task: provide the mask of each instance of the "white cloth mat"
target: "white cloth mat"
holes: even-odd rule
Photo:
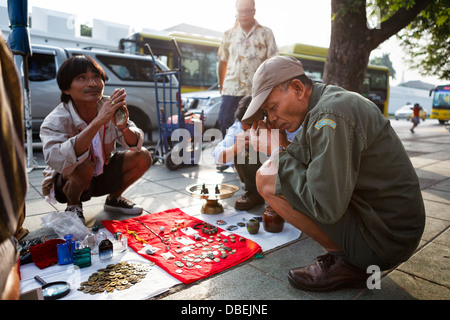
[[[136,253],[128,247],[128,251],[121,253],[115,252],[112,260],[106,263],[100,261],[98,255],[92,255],[92,266],[80,269],[75,269],[73,264],[63,265],[55,265],[41,270],[33,263],[31,263],[21,266],[21,293],[40,287],[42,285],[33,278],[38,274],[42,279],[48,283],[55,281],[67,281],[71,287],[70,293],[66,296],[61,300],[132,300],[147,299],[167,291],[170,287],[182,283],[157,266],[153,265],[150,270],[142,281],[132,286],[128,289],[120,291],[116,290],[112,293],[105,292],[100,294],[90,295],[77,290],[81,283],[88,280],[90,275],[100,269],[105,267],[110,264],[115,264],[121,261],[136,263],[147,264],[151,262]],[[242,236],[252,240],[260,245],[263,252],[270,250],[295,240],[301,235],[301,231],[286,222],[283,231],[279,233],[270,233],[265,231],[262,222],[258,233],[254,235],[249,234],[246,227],[241,227],[231,232]],[[224,229],[241,221],[244,223],[257,215],[243,211],[237,211],[232,207],[226,208],[222,214],[210,215],[201,213],[201,206],[192,206],[194,207],[184,208],[182,211],[201,220],[217,226],[217,220],[224,220],[228,224],[219,226]],[[100,231],[106,232],[109,239],[113,238],[112,234],[103,227]]]
[[[127,289],[121,291],[115,290],[111,293],[104,292],[100,294],[90,295],[77,290],[81,283],[88,280],[90,276],[99,269],[104,268],[110,264],[115,264],[121,261],[133,263],[149,264],[151,262],[137,254],[130,247],[126,252],[120,253],[115,252],[112,260],[106,263],[100,261],[98,255],[91,255],[92,266],[79,269],[75,269],[73,264],[61,265],[55,265],[41,270],[33,263],[31,263],[21,266],[21,293],[40,287],[42,285],[34,278],[37,274],[47,283],[58,281],[65,281],[69,283],[71,287],[71,292],[60,300],[137,300],[150,298],[166,291],[171,287],[181,282],[156,265],[153,265],[143,280]],[[114,237],[103,227],[100,231],[104,232],[110,240]]]
[[[270,250],[300,238],[302,232],[286,222],[283,229],[280,233],[271,233],[264,230],[263,224],[261,221],[259,230],[257,234],[250,234],[247,230],[246,226],[237,228],[237,229],[231,232],[244,237],[253,241],[260,245],[263,252]],[[228,226],[237,224],[237,222],[246,222],[251,219],[260,215],[253,214],[246,211],[239,211],[232,207],[225,207],[223,213],[217,214],[205,214],[201,213],[201,206],[195,206],[187,208],[183,208],[183,212],[199,219],[226,230]],[[218,225],[217,220],[224,220],[227,225]]]

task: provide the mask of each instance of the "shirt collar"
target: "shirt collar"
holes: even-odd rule
[[[247,37],[249,37],[260,25],[256,19],[255,18],[255,22],[254,24],[248,33],[245,32],[242,28],[238,22],[238,28],[240,28],[243,34]]]
[[[85,128],[87,126],[84,120],[80,117],[73,104],[71,100],[67,103],[65,103],[67,106],[70,114],[74,123],[75,127],[81,130]]]
[[[325,84],[321,83],[315,83],[313,87],[311,95],[309,100],[308,107],[308,112],[310,111],[316,106],[320,99],[324,91],[327,86]]]

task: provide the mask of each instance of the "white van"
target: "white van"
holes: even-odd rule
[[[39,130],[44,119],[60,102],[61,93],[56,81],[56,74],[62,63],[69,57],[77,55],[86,55],[91,57],[104,69],[107,78],[104,93],[107,97],[117,88],[125,88],[127,95],[127,104],[130,114],[130,118],[137,126],[143,130],[147,141],[157,140],[158,135],[154,134],[152,140],[152,131],[158,130],[157,104],[155,96],[155,84],[153,80],[153,61],[151,57],[126,54],[97,49],[66,49],[57,47],[38,45],[32,45],[32,56],[28,58],[28,74],[30,93],[33,139],[39,142]],[[172,99],[176,99],[178,80],[172,75],[172,90],[166,86],[166,96],[172,93]],[[158,68],[162,70],[168,70],[167,66],[158,61]],[[157,95],[162,96],[162,84],[160,91]]]

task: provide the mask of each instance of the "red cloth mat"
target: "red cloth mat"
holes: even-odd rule
[[[194,235],[188,235],[183,232],[183,228],[192,228],[203,221],[186,214],[179,209],[172,209],[161,212],[120,221],[116,220],[105,220],[101,222],[110,233],[121,232],[128,240],[128,246],[143,257],[153,262],[177,279],[186,284],[205,278],[241,263],[261,251],[261,247],[253,241],[245,238],[245,241],[240,241],[241,236],[232,233],[228,235],[220,234],[225,230],[218,227],[216,233],[213,238],[202,232],[201,228],[196,230],[203,239],[194,241]],[[203,259],[199,262],[189,262],[194,265],[190,268],[182,258],[198,259],[203,254],[207,254],[216,250],[215,258],[219,258],[220,262],[208,262]],[[154,234],[143,226],[139,221],[143,223],[163,238],[168,234],[170,241],[170,250],[167,250],[166,245]],[[236,250],[234,254],[226,250],[227,256],[224,258],[220,258],[221,254],[217,246],[222,243],[227,248]],[[146,245],[150,245],[160,250],[151,255],[139,251]],[[166,259],[161,255],[168,252],[175,256],[171,259]],[[190,245],[182,244],[181,240],[190,240],[194,242]],[[175,264],[176,260],[183,262],[184,266],[180,267]],[[235,243],[231,242],[231,235],[235,235]],[[137,232],[137,237],[127,232]],[[177,232],[170,231],[178,226]],[[210,247],[212,251],[202,250]],[[160,232],[160,227],[164,227],[164,231]],[[223,243],[223,238],[229,241]],[[186,252],[182,249],[188,249],[192,249]],[[146,243],[138,241],[143,239]],[[213,242],[207,242],[210,238]],[[180,254],[176,250],[182,250]]]

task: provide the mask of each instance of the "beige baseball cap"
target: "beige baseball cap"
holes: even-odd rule
[[[253,77],[252,100],[241,121],[247,123],[252,123],[259,120],[263,112],[260,108],[271,92],[273,88],[282,83],[298,76],[305,74],[302,63],[295,58],[287,56],[275,56],[263,62],[258,68]]]

